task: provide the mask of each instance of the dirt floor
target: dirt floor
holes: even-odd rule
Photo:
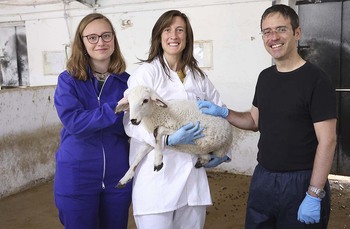
[[[52,181],[48,183],[8,197],[0,199],[0,228],[9,229],[55,229],[63,228],[60,224],[57,217],[57,212],[54,206],[52,190]],[[245,209],[250,177],[246,176],[227,173],[217,173],[209,172],[208,175],[214,204],[208,208],[205,229],[239,229],[244,228]],[[330,176],[332,195],[332,208],[329,229],[350,229],[350,178],[346,177]],[[129,229],[136,229],[135,225],[133,221],[133,217],[130,217]]]

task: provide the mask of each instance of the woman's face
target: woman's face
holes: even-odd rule
[[[185,22],[181,17],[178,16],[174,17],[170,26],[165,28],[164,29],[161,35],[161,41],[162,47],[164,51],[164,55],[167,57],[176,56],[174,57],[179,57],[183,54],[182,53],[186,46],[186,26]]]
[[[115,49],[114,44],[114,36],[111,28],[109,24],[105,21],[101,19],[97,19],[88,24],[83,31],[82,35],[84,44],[87,52],[90,57],[92,62],[100,62],[109,61],[111,56]]]

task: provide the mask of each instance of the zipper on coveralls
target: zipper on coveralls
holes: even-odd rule
[[[106,163],[106,159],[104,147],[102,145],[103,159],[103,170],[102,179],[101,186],[102,184],[102,189],[105,189],[104,179],[105,177]],[[109,77],[109,75],[105,80],[97,97],[99,106],[101,106],[100,101],[100,97],[102,93],[105,83]]]
[[[104,179],[105,177],[105,171],[106,163],[105,154],[104,147],[102,147],[103,153],[103,172],[102,185],[102,189],[105,189]]]

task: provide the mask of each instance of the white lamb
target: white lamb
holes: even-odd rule
[[[228,121],[223,118],[202,114],[197,105],[196,101],[184,100],[174,100],[165,102],[157,95],[155,91],[150,88],[142,86],[137,86],[129,91],[127,102],[117,106],[115,110],[116,113],[129,110],[130,120],[133,125],[139,125],[141,122],[149,132],[153,132],[155,137],[155,155],[154,170],[159,171],[163,166],[161,149],[162,145],[161,142],[164,135],[169,135],[190,122],[195,123],[199,121],[201,127],[204,127],[203,132],[205,136],[195,140],[195,144],[178,145],[172,146],[181,151],[191,153],[198,155],[198,160],[195,167],[199,168],[209,162],[211,153],[219,157],[223,157],[229,151],[233,137],[232,128]],[[145,144],[145,148],[138,153],[135,159],[127,172],[117,185],[118,189],[124,187],[126,183],[130,181],[134,175],[136,167],[145,155],[149,153],[154,148]]]

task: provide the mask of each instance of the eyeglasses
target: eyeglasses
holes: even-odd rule
[[[83,38],[86,37],[88,42],[91,44],[97,44],[99,42],[99,38],[100,38],[105,42],[110,42],[113,38],[113,33],[111,32],[106,32],[100,35],[94,34],[85,35],[87,36],[82,36]]]
[[[261,33],[263,37],[267,38],[271,37],[274,33],[279,34],[279,35],[284,34],[288,31],[288,27],[284,26],[279,26],[274,29],[270,29],[270,28],[262,30]]]

